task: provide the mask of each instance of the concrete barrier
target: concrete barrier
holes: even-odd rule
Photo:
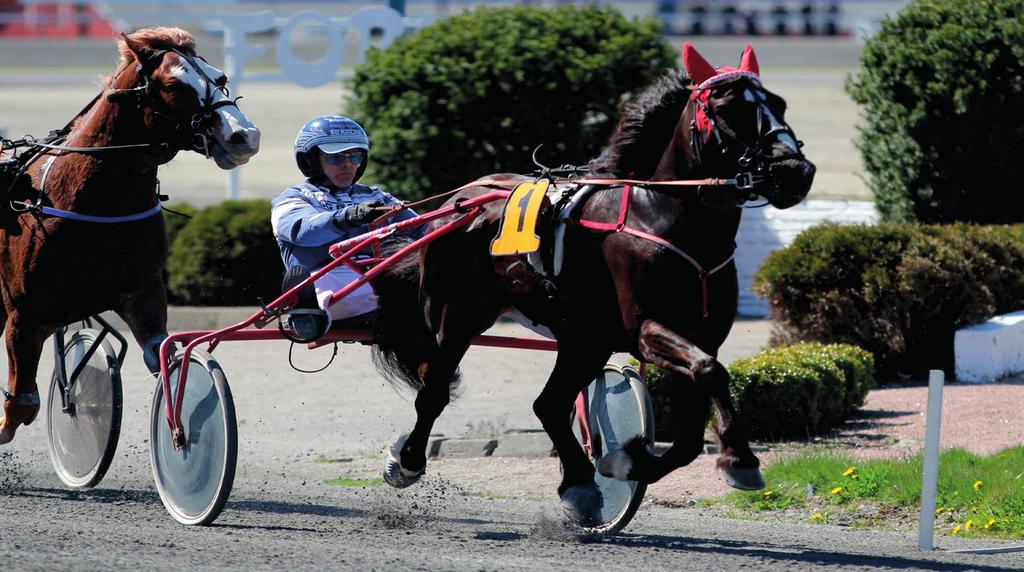
[[[1013,313],[997,316],[987,322],[956,331],[954,342],[955,372],[958,381],[977,383],[987,383],[1006,376],[1024,372],[1024,309]]]

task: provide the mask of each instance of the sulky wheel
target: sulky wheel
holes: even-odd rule
[[[98,330],[89,328],[76,331],[60,352],[61,344],[55,341],[56,359],[63,361],[63,373],[60,362],[56,362],[50,384],[47,408],[47,429],[50,458],[60,480],[70,488],[81,489],[93,487],[103,478],[116,451],[122,419],[122,390],[119,361],[110,344]],[[64,329],[55,334],[63,339]]]
[[[196,350],[191,353],[181,413],[185,443],[180,449],[176,448],[166,416],[162,382],[158,384],[154,396],[151,414],[150,436],[152,469],[158,493],[167,511],[179,522],[190,525],[205,525],[214,521],[223,508],[232,488],[237,458],[237,430],[234,406],[230,390],[221,367],[209,354]],[[180,354],[170,369],[171,394],[176,397],[181,358]]]
[[[590,457],[596,469],[604,455],[623,448],[629,441],[638,436],[646,437],[648,443],[654,443],[654,417],[650,398],[640,374],[633,367],[608,364],[603,371],[583,392],[590,434]],[[595,482],[603,497],[603,505],[596,525],[583,527],[585,532],[609,535],[617,533],[629,523],[641,503],[647,486],[634,481],[623,481],[607,477],[595,472]],[[578,420],[575,408],[571,417],[573,433],[581,445],[585,445],[583,424]]]

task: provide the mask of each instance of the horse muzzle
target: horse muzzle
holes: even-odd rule
[[[763,185],[764,189],[758,189],[758,194],[765,197],[775,208],[784,209],[797,205],[806,197],[810,190],[816,170],[815,165],[806,159],[793,158],[775,162],[768,169],[769,176]]]

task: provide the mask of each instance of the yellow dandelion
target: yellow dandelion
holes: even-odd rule
[[[854,474],[850,477],[855,480],[859,479],[859,475],[858,474]]]
[[[764,498],[767,498],[773,495],[774,493],[774,492],[770,490],[763,493]]]
[[[952,530],[952,534],[956,535],[957,534],[960,532],[961,528],[961,526],[959,525],[955,525]]]
[[[847,468],[843,474],[841,475],[845,477],[849,476],[852,474],[856,471],[856,467],[854,466],[850,466],[852,467]]]
[[[980,490],[983,486],[983,482],[980,480],[974,482],[973,486],[974,490]]]
[[[843,487],[835,487],[835,488],[831,490],[831,494],[839,494],[843,489]]]
[[[964,530],[966,531],[971,529],[973,524],[973,520],[969,519],[965,522],[964,526]]]
[[[938,515],[942,513],[945,509],[943,507],[939,507],[935,510],[935,514]]]
[[[823,514],[821,513],[816,513],[812,515],[811,520],[815,521],[819,520],[823,518]]]
[[[995,524],[996,520],[995,518],[992,518],[988,520],[984,526],[985,530],[990,528]]]

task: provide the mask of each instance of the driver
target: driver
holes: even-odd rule
[[[295,158],[299,169],[306,178],[303,182],[287,188],[272,200],[271,218],[273,230],[287,271],[283,287],[287,290],[331,261],[327,248],[334,243],[367,232],[369,223],[386,212],[388,207],[401,207],[401,201],[377,188],[357,183],[367,166],[370,144],[367,134],[357,122],[344,116],[326,115],[309,120],[299,131],[294,143]],[[331,295],[361,276],[345,265],[340,265],[315,282],[315,302],[311,292],[300,296],[299,307],[320,308],[313,312],[320,317],[327,311],[327,320],[316,327],[321,335],[332,321],[351,320],[354,324],[367,325],[377,305],[376,295],[368,282],[328,308]],[[416,213],[408,208],[394,214],[387,222],[397,222],[415,217]],[[426,227],[420,226],[406,232],[406,236],[417,238],[423,235]],[[293,311],[292,326],[296,327],[295,315],[301,315],[302,311]]]

